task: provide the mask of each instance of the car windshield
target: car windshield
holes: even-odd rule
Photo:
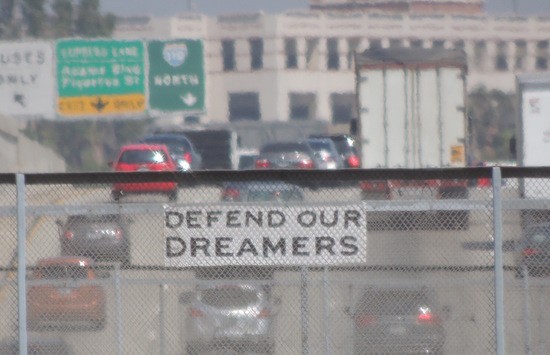
[[[70,224],[87,223],[100,223],[117,222],[121,219],[119,215],[114,215],[108,214],[110,215],[82,215],[70,216],[67,221]]]
[[[215,288],[203,290],[200,295],[200,301],[204,304],[212,307],[225,309],[244,308],[257,303],[259,299],[258,295],[258,291],[239,287],[223,287],[219,288]]]
[[[119,163],[138,164],[146,164],[144,163],[153,164],[164,163],[168,161],[168,159],[164,151],[158,150],[148,150],[144,149],[142,150],[128,150],[123,152],[119,160]]]
[[[305,153],[309,154],[310,152],[306,145],[295,143],[297,144],[280,144],[268,145],[262,148],[261,153],[264,154],[272,154],[285,153],[294,152]]]
[[[300,201],[303,199],[300,193],[296,191],[291,190],[287,190],[267,191],[260,190],[256,191],[250,191],[248,195],[248,201],[283,201],[281,202],[290,201]]]
[[[88,270],[87,268],[75,265],[65,266],[67,265],[52,265],[40,269],[40,274],[43,279],[86,279],[87,277]]]
[[[373,291],[369,291],[363,294],[361,299],[358,304],[356,312],[363,313],[367,313],[373,315],[408,315],[417,314],[419,307],[420,307],[429,305],[428,304],[426,295],[420,292],[414,291],[392,290],[384,291],[377,290]]]
[[[145,143],[158,144],[162,144],[166,145],[169,149],[171,153],[183,153],[192,149],[189,142],[183,139],[168,138],[162,137],[149,137],[143,140]]]

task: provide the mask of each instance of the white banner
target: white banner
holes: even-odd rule
[[[0,43],[0,103],[0,113],[7,115],[26,115],[33,116],[54,117],[54,109],[55,101],[54,92],[55,84],[53,74],[53,53],[52,46],[46,42],[31,42],[27,43]]]
[[[165,265],[173,267],[201,266],[254,265],[276,265],[293,266],[304,265],[319,266],[356,264],[366,262],[367,231],[366,211],[359,203],[336,207],[308,206],[215,205],[207,207],[189,207],[191,208],[165,206]]]

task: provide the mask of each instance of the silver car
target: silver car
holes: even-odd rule
[[[272,297],[270,286],[255,284],[228,284],[221,285],[199,286],[195,292],[185,292],[180,295],[180,303],[185,306],[187,313],[185,320],[185,333],[187,340],[186,348],[187,354],[197,354],[217,351],[224,354],[248,352],[270,354],[275,352],[275,331],[276,321],[280,300]]]

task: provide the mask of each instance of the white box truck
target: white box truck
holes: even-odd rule
[[[467,57],[463,50],[412,48],[368,49],[355,55],[357,104],[358,110],[357,133],[361,147],[361,160],[363,168],[438,168],[466,166],[468,148],[466,106],[466,89]],[[363,199],[435,199],[444,198],[463,199],[468,197],[467,180],[440,180],[420,181],[390,180],[361,183]],[[468,211],[441,211],[443,220],[448,219],[461,229],[468,225]]]
[[[531,73],[518,75],[516,79],[517,91],[520,107],[516,127],[515,148],[517,156],[517,165],[524,167],[550,167],[550,119],[550,72],[547,73]],[[544,201],[550,199],[550,188],[547,182],[536,178],[526,178],[519,181],[520,195],[527,200],[531,200],[530,206],[522,210],[523,223],[535,223],[550,220],[550,211],[544,207]]]

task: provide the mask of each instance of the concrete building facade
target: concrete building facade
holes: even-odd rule
[[[206,101],[207,111],[201,122],[258,121],[262,122],[320,120],[335,124],[346,123],[355,115],[355,83],[353,55],[368,48],[409,47],[428,47],[461,48],[467,52],[469,69],[467,81],[469,90],[482,86],[510,92],[515,89],[515,75],[519,73],[547,71],[549,66],[550,17],[503,17],[482,15],[416,14],[340,11],[336,12],[306,11],[292,11],[280,14],[248,13],[210,17],[199,14],[184,14],[166,18],[143,17],[139,18],[123,18],[118,21],[114,37],[120,39],[199,38],[205,41]]]

